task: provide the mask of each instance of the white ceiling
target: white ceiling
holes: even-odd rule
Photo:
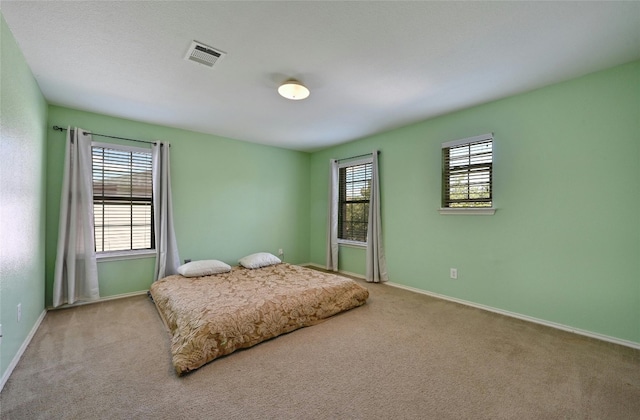
[[[1,1],[0,7],[48,103],[104,114],[303,151],[313,151],[432,117],[590,73],[640,58],[640,2],[321,2],[72,1]],[[228,53],[213,69],[183,59],[193,39]],[[312,96],[302,101],[289,101],[277,95],[278,84],[293,76],[310,88]]]

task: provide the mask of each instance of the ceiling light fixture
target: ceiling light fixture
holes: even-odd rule
[[[290,79],[282,84],[278,89],[278,93],[285,98],[292,100],[301,100],[306,98],[311,94],[308,88],[298,81],[294,79]]]

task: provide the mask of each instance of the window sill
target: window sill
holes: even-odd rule
[[[366,242],[362,242],[345,240],[338,240],[338,245],[343,246],[347,246],[357,248],[364,248],[368,247]]]
[[[118,251],[108,252],[96,253],[96,258],[97,262],[101,262],[133,259],[150,258],[156,256],[156,250],[137,250],[135,251]]]
[[[492,207],[490,208],[440,208],[438,212],[442,215],[494,215],[497,209]]]

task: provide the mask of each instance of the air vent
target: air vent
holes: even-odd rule
[[[226,53],[196,41],[193,41],[185,57],[185,60],[193,61],[208,67],[213,67],[214,64],[222,59]]]

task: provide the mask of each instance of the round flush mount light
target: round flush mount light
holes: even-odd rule
[[[294,100],[301,100],[306,98],[311,94],[308,88],[298,81],[293,79],[290,79],[282,84],[278,89],[278,93],[282,96],[287,99]]]

